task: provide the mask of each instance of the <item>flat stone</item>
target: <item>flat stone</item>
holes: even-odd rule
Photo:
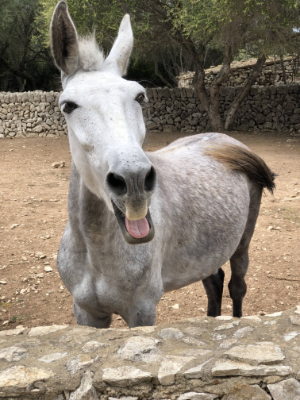
[[[0,359],[10,362],[15,362],[20,360],[26,356],[27,355],[27,351],[25,348],[14,346],[6,348],[0,350]]]
[[[46,272],[52,272],[53,270],[51,267],[47,266],[44,268],[45,273]]]
[[[214,329],[214,331],[224,330],[231,329],[238,325],[239,325],[239,321],[234,321],[231,323],[227,323],[219,326]]]
[[[161,384],[162,385],[166,386],[171,385],[175,382],[175,377],[176,375],[183,367],[185,365],[194,359],[194,357],[185,357],[167,356],[162,362],[160,365],[158,373],[158,379]]]
[[[151,333],[155,331],[156,327],[154,326],[143,326],[139,327],[135,327],[130,329],[133,331],[142,331],[144,333]]]
[[[80,386],[75,390],[77,391],[72,392],[69,398],[69,400],[99,400],[99,398],[95,389],[93,386],[93,376],[91,371],[87,371],[82,377]]]
[[[205,343],[194,338],[190,337],[184,337],[180,340],[183,342],[187,344],[195,345],[200,346],[205,345]]]
[[[203,368],[208,362],[212,360],[212,358],[210,358],[210,359],[199,365],[195,367],[191,368],[183,373],[184,377],[188,379],[197,379],[203,376]]]
[[[285,366],[279,365],[281,366],[275,365],[264,365],[254,366],[249,364],[227,360],[228,361],[217,361],[215,365],[212,369],[212,374],[215,376],[270,376],[274,375],[279,376],[286,376],[293,372],[292,371],[291,367]]]
[[[33,368],[22,366],[14,366],[14,367],[1,371],[0,378],[0,392],[8,395],[9,394],[13,395],[17,392],[18,393],[27,391],[28,387],[38,381],[45,381],[54,376],[55,375],[52,371],[48,370],[46,371],[42,369],[38,368]]]
[[[26,328],[22,327],[24,328],[19,328],[8,330],[0,331],[0,337],[8,336],[12,336],[22,334]]]
[[[259,316],[254,315],[252,316],[245,316],[241,318],[244,319],[253,321],[258,322],[262,322],[261,318],[257,317]]]
[[[300,335],[300,332],[295,331],[291,331],[293,332],[290,332],[284,335],[284,339],[285,341],[289,341],[296,337],[296,336]]]
[[[102,348],[109,347],[109,344],[105,343],[101,343],[97,341],[88,341],[82,348],[82,350],[85,352],[89,352],[95,350],[99,348]]]
[[[126,387],[138,384],[152,380],[152,374],[149,372],[143,371],[139,369],[129,366],[113,368],[107,368],[103,370],[103,378],[102,376],[103,381],[109,384],[122,387]]]
[[[180,339],[184,337],[184,335],[179,329],[175,328],[166,328],[164,329],[163,329],[158,333],[160,337],[166,340],[175,339]]]
[[[50,363],[58,360],[63,358],[69,354],[67,352],[63,353],[61,353],[57,352],[59,353],[54,353],[46,355],[37,360],[46,363]]]
[[[300,400],[300,384],[296,379],[292,378],[274,384],[270,384],[267,386],[273,398],[273,400]]]
[[[255,365],[264,364],[277,363],[285,359],[280,347],[271,342],[260,342],[260,343],[245,345],[237,346],[225,352],[224,355],[226,355],[231,359],[248,363]]]
[[[297,314],[300,314],[300,305],[297,305],[295,311],[293,311]]]
[[[234,318],[231,316],[222,315],[224,316],[219,316],[215,317],[216,320],[225,321],[231,320]]]
[[[67,368],[71,373],[73,375],[78,371],[83,368],[89,366],[93,363],[93,360],[86,354],[80,354],[67,362],[66,366]]]
[[[296,315],[296,316],[294,315],[292,316],[290,316],[290,320],[293,325],[300,325],[300,316]]]
[[[130,397],[126,396],[127,397],[121,396],[123,397],[117,398],[109,397],[108,400],[138,400],[138,397],[134,397],[128,396]]]
[[[237,388],[232,392],[226,395],[221,399],[223,400],[271,400],[271,397],[262,389],[257,385],[249,386],[251,385],[244,385],[240,388]]]
[[[203,393],[193,392],[189,392],[184,394],[183,394],[178,397],[177,400],[213,400],[217,398],[218,398],[218,396],[214,394]]]
[[[282,311],[278,312],[276,312],[271,314],[267,314],[264,316],[269,317],[277,317],[282,315]]]
[[[222,349],[226,349],[230,347],[234,344],[238,342],[238,340],[236,339],[229,339],[227,340],[226,340],[219,345],[219,348]]]
[[[181,350],[179,354],[185,356],[197,357],[198,356],[204,356],[209,354],[212,353],[212,350],[197,349],[189,348],[191,349],[187,349],[182,351]]]
[[[219,340],[226,339],[227,336],[223,334],[214,333],[212,334],[211,335],[213,340]]]
[[[31,328],[28,334],[30,336],[40,336],[58,331],[64,329],[65,329],[69,326],[67,325],[52,325],[50,326],[43,326]]]
[[[203,334],[203,330],[201,328],[197,327],[187,327],[189,328],[185,328],[184,331],[186,333],[193,336],[201,336]]]
[[[248,326],[237,330],[233,335],[234,338],[238,338],[239,339],[244,337],[248,335],[249,334],[254,330],[254,328],[250,326]]]
[[[149,355],[156,355],[161,353],[157,347],[160,342],[154,338],[148,337],[139,336],[135,336],[130,338],[126,341],[124,346],[119,349],[117,353],[121,358],[133,361],[141,361],[141,360],[145,361],[149,360],[151,363],[151,356],[149,359]]]

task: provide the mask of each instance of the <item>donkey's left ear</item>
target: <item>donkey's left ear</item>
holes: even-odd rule
[[[103,65],[103,69],[108,70],[115,72],[121,76],[123,76],[126,74],[130,56],[133,46],[133,34],[131,26],[129,14],[126,14],[123,18],[121,22],[117,38],[110,52]]]
[[[54,11],[51,22],[50,29],[51,48],[54,59],[56,65],[64,74],[69,75],[73,74],[78,68],[79,64],[78,60],[79,52],[78,35],[74,24],[68,12],[67,3],[63,0],[61,0],[57,5]]]

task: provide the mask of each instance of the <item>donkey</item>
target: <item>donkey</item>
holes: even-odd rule
[[[68,202],[69,219],[60,244],[57,262],[60,276],[74,298],[74,313],[78,324],[101,328],[110,327],[112,313],[120,315],[130,327],[155,324],[156,305],[164,293],[202,280],[208,299],[208,316],[220,316],[224,276],[221,266],[229,259],[232,273],[229,288],[233,304],[233,316],[241,318],[243,297],[246,293],[245,275],[248,267],[248,249],[258,215],[263,188],[274,191],[274,176],[263,160],[249,150],[245,145],[223,134],[215,133],[201,134],[179,139],[161,150],[146,154],[141,147],[146,134],[141,105],[148,100],[144,89],[138,82],[124,80],[133,44],[133,36],[129,15],[125,15],[121,23],[118,35],[106,59],[93,38],[79,38],[64,1],[60,1],[55,8],[51,23],[51,47],[56,66],[60,69],[63,91],[58,102],[67,122],[72,164]]]

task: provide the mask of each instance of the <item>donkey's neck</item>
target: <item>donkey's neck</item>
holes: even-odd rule
[[[87,188],[79,174],[74,163],[72,163],[68,201],[69,221],[72,229],[78,233],[78,238],[86,243],[89,242],[97,242],[105,238],[105,241],[117,228],[117,223],[114,215],[107,206],[104,200],[98,197]]]

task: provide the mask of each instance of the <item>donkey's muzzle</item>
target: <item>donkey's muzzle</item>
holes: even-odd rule
[[[111,193],[112,202],[114,207],[114,210],[124,238],[128,243],[133,244],[145,243],[151,240],[154,236],[154,229],[149,210],[150,197],[155,187],[156,179],[156,171],[147,158],[146,162],[139,163],[139,169],[135,168],[131,165],[132,168],[120,167],[117,166],[113,171],[109,172],[106,179],[108,188]]]
[[[150,192],[154,190],[156,179],[156,174],[155,170],[152,165],[147,171],[142,170],[137,173],[125,173],[121,174],[114,172],[110,172],[107,176],[107,184],[112,193],[117,196],[121,196],[133,194],[138,192],[142,193],[146,192]]]

